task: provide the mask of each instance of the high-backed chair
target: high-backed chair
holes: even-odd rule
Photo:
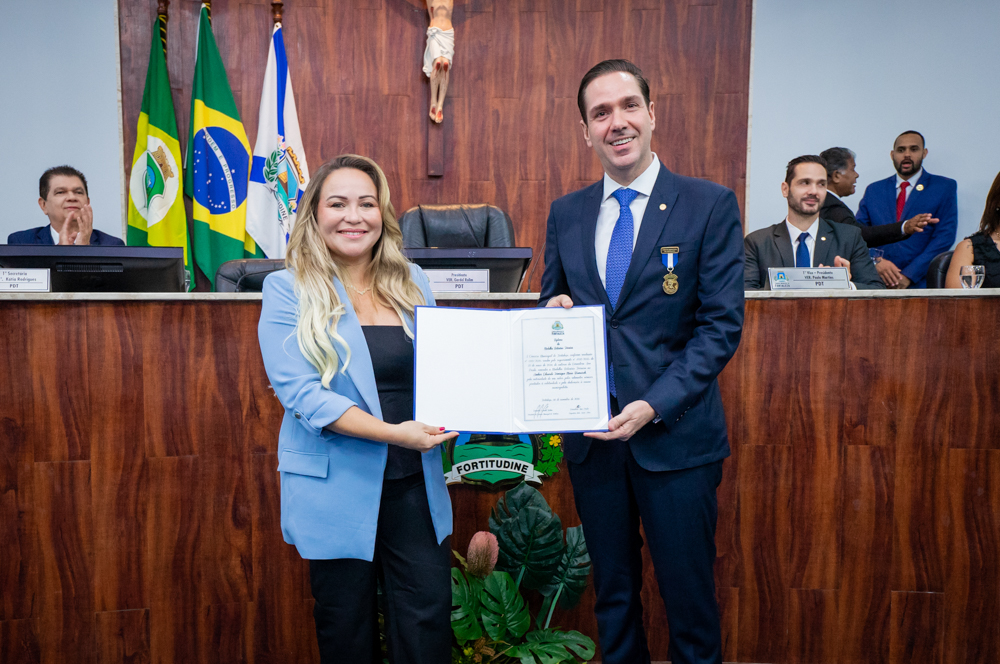
[[[215,280],[215,287],[217,292],[261,292],[264,280],[268,274],[285,268],[285,259],[239,259],[225,262],[218,269]]]
[[[457,248],[474,247],[514,247],[514,232],[511,218],[497,207],[485,204],[463,205],[421,205],[408,210],[398,219],[402,230],[404,247],[408,248],[423,247],[453,247]]]
[[[926,279],[926,287],[938,289],[945,288],[946,276],[949,269],[953,251],[950,250],[937,255],[929,264]]]

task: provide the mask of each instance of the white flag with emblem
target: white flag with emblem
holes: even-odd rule
[[[280,22],[275,25],[270,44],[261,99],[258,128],[249,185],[246,230],[267,257],[273,259],[284,258],[288,239],[296,216],[298,204],[309,179],[308,169],[301,139],[291,80],[288,69]]]

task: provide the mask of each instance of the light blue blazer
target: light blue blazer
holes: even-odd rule
[[[285,269],[267,276],[263,288],[263,303],[258,333],[265,368],[273,390],[285,409],[278,442],[278,452],[281,493],[281,526],[285,542],[293,544],[304,559],[332,559],[349,558],[373,561],[387,444],[343,435],[324,429],[354,405],[380,419],[382,415],[369,351],[360,323],[342,284],[335,279],[335,288],[346,309],[336,329],[352,350],[346,373],[338,370],[328,390],[322,387],[317,369],[299,351],[296,333],[298,299],[294,291],[294,276]],[[424,477],[430,511],[439,544],[452,532],[451,504],[443,472],[440,446],[422,455]],[[411,265],[412,278],[422,291],[427,304],[434,305],[428,279],[417,265]],[[336,345],[342,367],[343,349]]]

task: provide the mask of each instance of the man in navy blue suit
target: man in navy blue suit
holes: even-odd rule
[[[957,229],[957,184],[955,180],[931,174],[921,167],[927,151],[922,133],[910,130],[900,134],[895,141],[891,156],[896,172],[894,176],[872,183],[867,187],[856,216],[859,223],[869,226],[878,226],[902,222],[931,223],[924,231],[885,247],[883,260],[877,264],[879,275],[889,288],[925,288],[928,266],[935,256],[951,248],[955,241]]]
[[[123,246],[124,242],[118,238],[93,229],[93,212],[90,204],[86,180],[81,172],[71,166],[57,166],[44,171],[39,181],[39,206],[49,220],[48,225],[9,234],[8,244],[85,245],[108,246]]]
[[[670,173],[649,148],[655,121],[648,83],[635,65],[622,59],[600,62],[583,77],[578,94],[584,139],[597,155],[606,173],[601,181],[554,201],[549,214],[540,304],[546,306],[603,305],[606,312],[612,416],[607,433],[566,434],[565,449],[576,502],[593,562],[598,626],[603,659],[606,664],[650,662],[642,616],[642,574],[640,521],[644,528],[670,630],[670,659],[676,664],[721,662],[721,630],[713,576],[717,511],[716,490],[721,480],[723,459],[730,453],[717,376],[738,347],[743,321],[743,233],[735,194],[721,185]]]

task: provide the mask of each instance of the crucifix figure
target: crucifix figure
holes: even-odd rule
[[[443,122],[443,105],[447,90],[450,70],[454,54],[454,31],[451,19],[454,0],[426,0],[430,21],[430,26],[427,31],[427,43],[424,55],[422,71],[430,78],[430,104],[429,117],[434,122],[439,123]]]

